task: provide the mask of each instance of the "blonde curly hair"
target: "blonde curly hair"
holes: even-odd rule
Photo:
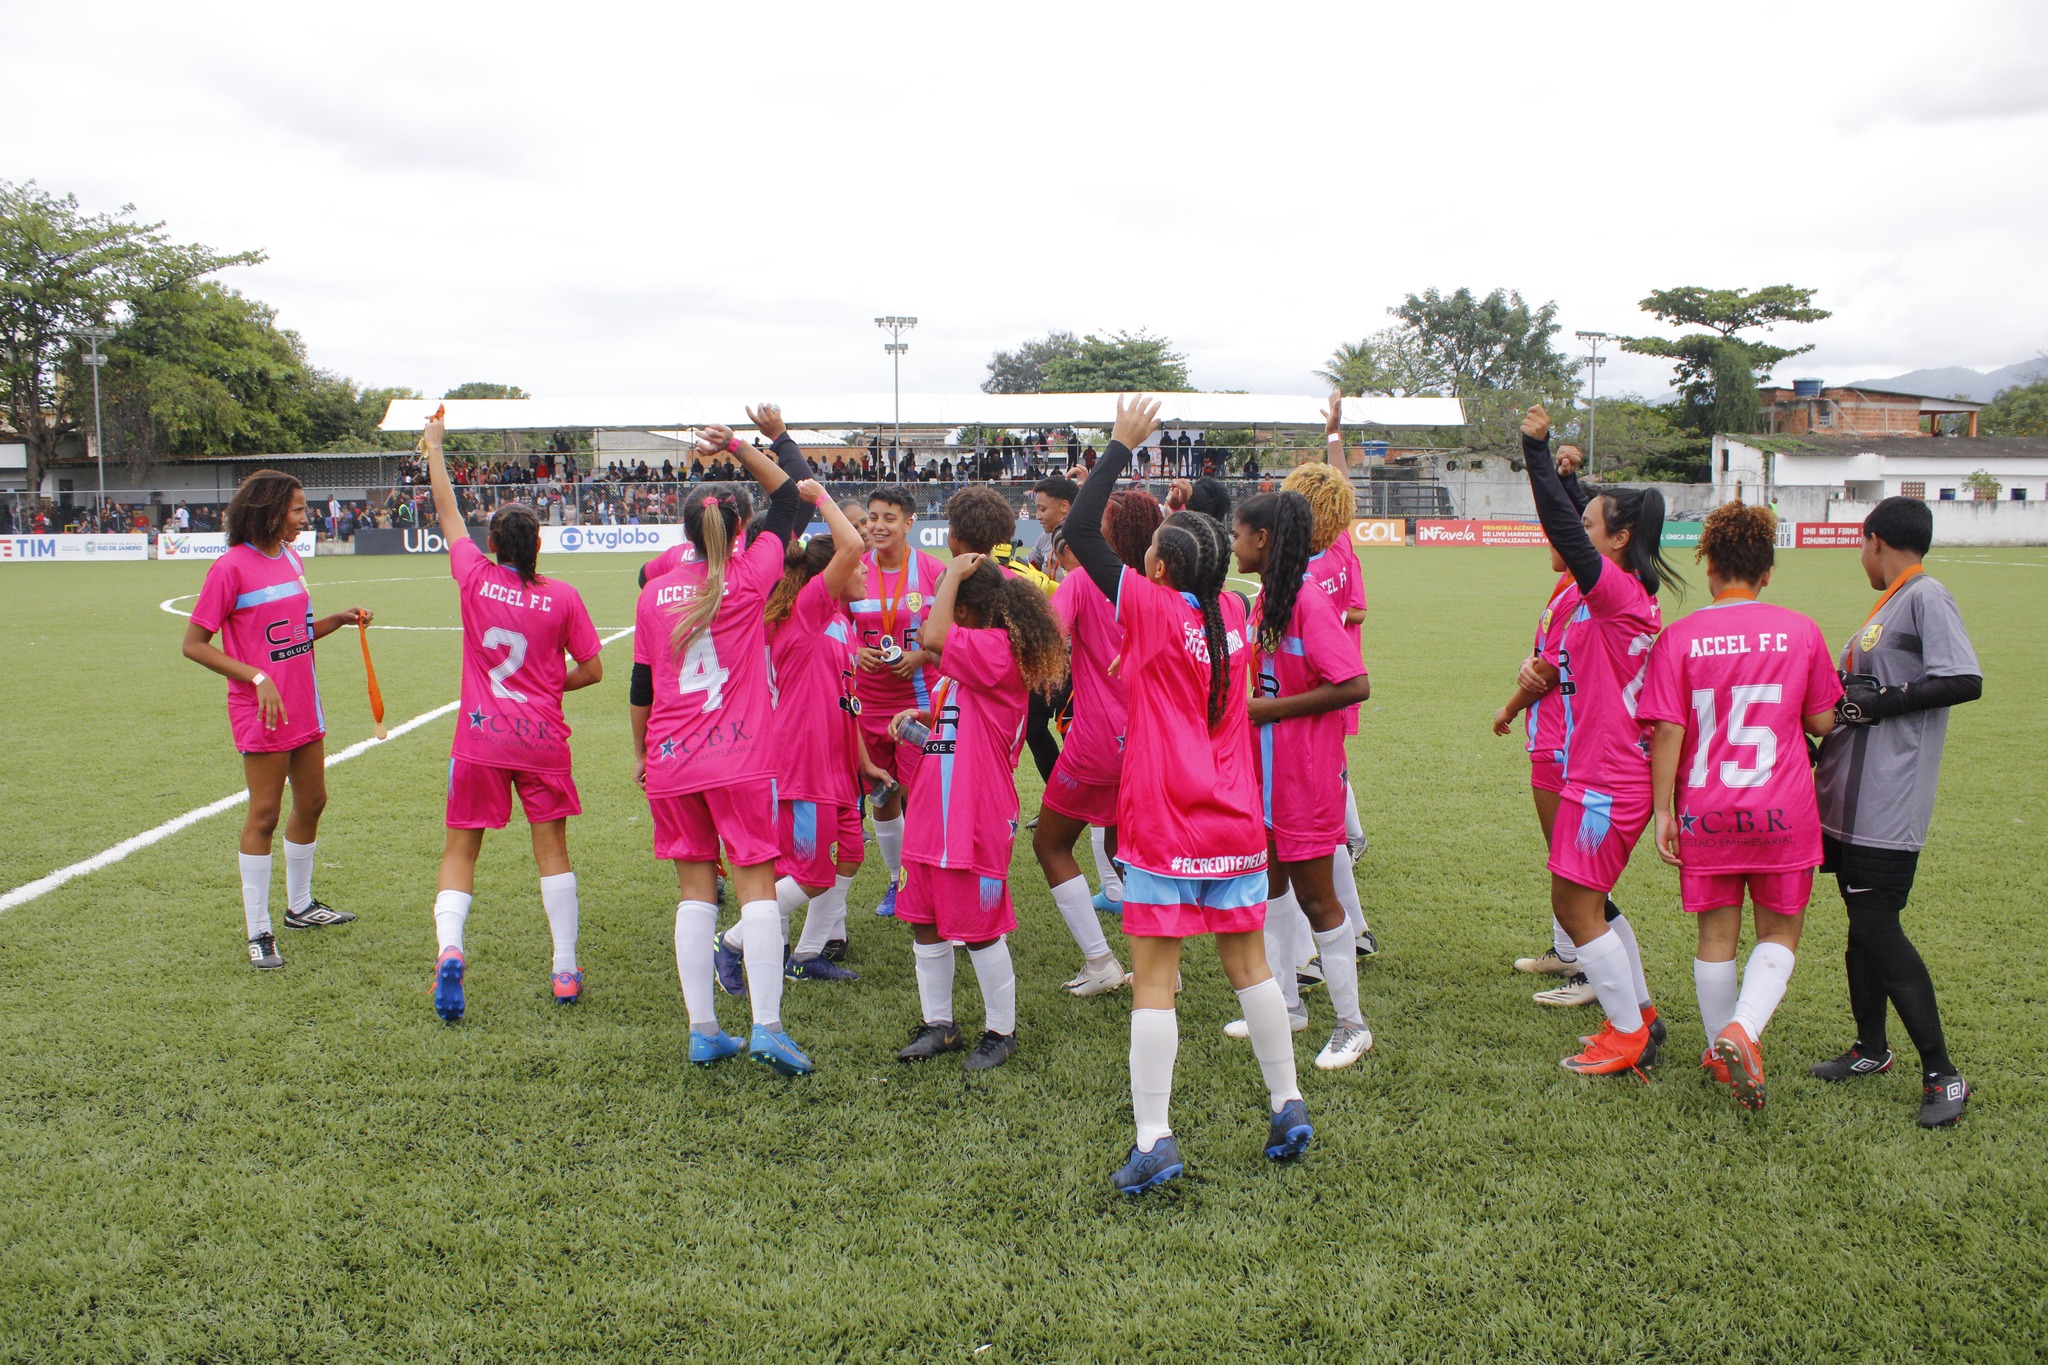
[[[1310,550],[1319,554],[1347,531],[1356,514],[1356,492],[1347,474],[1335,466],[1320,461],[1300,465],[1287,475],[1281,485],[1281,491],[1300,493],[1309,504],[1313,515]]]

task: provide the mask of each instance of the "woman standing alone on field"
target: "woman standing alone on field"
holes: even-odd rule
[[[294,796],[285,834],[286,928],[311,929],[353,921],[354,914],[335,910],[314,898],[311,887],[319,819],[326,803],[324,721],[314,664],[314,643],[347,624],[368,624],[374,615],[360,606],[315,620],[300,558],[291,544],[309,525],[306,495],[298,479],[268,469],[251,474],[239,485],[225,513],[229,550],[210,566],[182,643],[183,655],[228,679],[228,715],[235,747],[242,756],[250,802],[238,845],[249,959],[258,970],[282,967],[269,912],[273,840],[287,780]]]

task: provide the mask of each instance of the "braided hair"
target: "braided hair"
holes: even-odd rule
[[[1227,704],[1230,667],[1226,634],[1219,601],[1228,568],[1229,540],[1220,523],[1203,513],[1181,510],[1164,519],[1157,536],[1157,554],[1174,589],[1192,594],[1202,615],[1211,679],[1207,721],[1212,732],[1222,721]]]
[[[1257,648],[1268,655],[1279,654],[1304,580],[1314,528],[1314,513],[1307,498],[1298,492],[1286,491],[1260,494],[1246,500],[1236,512],[1237,523],[1269,535],[1269,546],[1258,598]]]
[[[688,539],[706,566],[706,577],[697,597],[679,609],[670,642],[672,652],[680,656],[707,629],[722,602],[726,574],[736,532],[751,514],[751,501],[743,490],[732,483],[711,483],[690,491],[683,510],[683,525]]]

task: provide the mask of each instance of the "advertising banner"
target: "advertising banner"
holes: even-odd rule
[[[1795,525],[1795,546],[1799,548],[1861,548],[1863,542],[1862,525],[1856,522],[1834,523],[1820,523],[1802,522]]]
[[[1406,520],[1401,518],[1366,518],[1354,520],[1351,525],[1351,536],[1354,549],[1372,548],[1406,547]]]
[[[563,526],[543,525],[540,529],[540,548],[543,555],[558,554],[631,553],[651,558],[672,547],[685,543],[684,528],[678,523],[651,525],[591,525]]]
[[[358,529],[354,537],[355,555],[446,554],[447,546],[438,529],[433,527],[385,528]],[[488,552],[488,528],[478,526],[469,529],[470,538],[479,548]]]
[[[1698,546],[1703,529],[1702,522],[1675,522],[1667,521],[1663,526],[1660,538],[1660,547],[1667,550],[1674,548],[1692,549]]]
[[[221,558],[229,549],[226,532],[163,532],[157,539],[157,556],[160,560],[183,559],[209,561]],[[302,558],[314,556],[316,551],[316,535],[310,528],[293,542],[293,548]]]
[[[1547,546],[1548,542],[1540,524],[1535,522],[1421,519],[1416,522],[1415,544],[1419,547],[1439,547],[1446,548],[1516,546]]]
[[[149,538],[145,533],[128,534],[55,534],[0,537],[0,563],[59,563],[125,561],[147,561]]]

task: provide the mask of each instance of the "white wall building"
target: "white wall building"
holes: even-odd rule
[[[1847,436],[1757,437],[1716,435],[1711,455],[1716,504],[1732,500],[1769,501],[1802,490],[1819,490],[1829,499],[1869,502],[1896,495],[1919,497],[1931,502],[1979,500],[1967,480],[1980,470],[1998,481],[1996,501],[2048,501],[2048,440],[2016,437],[1940,438],[1906,436],[1883,438]]]

